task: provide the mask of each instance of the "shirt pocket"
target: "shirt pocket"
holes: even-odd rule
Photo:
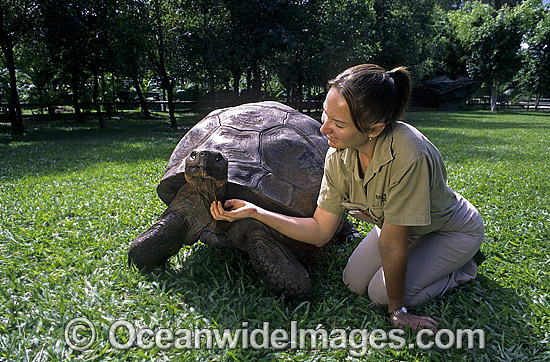
[[[346,202],[342,202],[341,204],[346,210],[347,214],[352,216],[359,220],[364,221],[375,224],[380,227],[383,222],[384,216],[383,207],[370,207],[366,205],[358,203]]]

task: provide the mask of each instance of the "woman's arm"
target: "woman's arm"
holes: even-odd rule
[[[386,285],[386,292],[388,299],[388,312],[393,312],[398,310],[404,306],[404,295],[407,265],[408,241],[408,227],[404,226],[400,226],[384,223],[380,233],[379,244],[379,248],[384,274]],[[408,313],[401,313],[391,317],[392,324],[396,327],[403,327],[407,325],[413,329],[426,328],[435,328],[437,322],[430,317],[418,316]]]
[[[408,227],[404,226],[398,226],[384,223],[382,227],[378,244],[386,283],[386,291],[388,299],[388,312],[396,311],[404,305],[404,301],[403,297],[405,286],[405,281],[407,265],[408,233]]]
[[[341,215],[336,215],[317,207],[314,213],[313,217],[293,217],[272,212],[259,207],[251,203],[241,200],[233,199],[226,201],[224,205],[219,202],[214,201],[210,208],[213,218],[217,220],[233,221],[245,218],[253,218],[265,224],[291,238],[300,241],[320,247],[329,241],[334,234],[341,220]],[[229,210],[225,211],[224,207]]]

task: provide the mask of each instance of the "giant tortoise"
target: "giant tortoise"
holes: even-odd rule
[[[275,102],[259,102],[214,111],[194,126],[181,140],[171,155],[166,171],[157,188],[158,195],[168,207],[157,222],[133,241],[129,249],[129,261],[139,268],[151,267],[162,264],[170,257],[178,253],[182,245],[191,245],[200,240],[210,245],[235,247],[248,253],[253,267],[263,278],[270,289],[291,298],[307,299],[311,292],[311,281],[308,273],[297,257],[313,253],[318,248],[288,238],[259,222],[251,219],[240,220],[232,223],[213,220],[208,207],[215,200],[238,198],[253,202],[266,209],[294,216],[313,216],[323,173],[324,157],[328,147],[327,139],[319,132],[320,125],[317,121],[285,105]],[[350,236],[356,236],[356,230],[344,218],[337,239],[344,240]]]

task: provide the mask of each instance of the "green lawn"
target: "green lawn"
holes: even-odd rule
[[[115,361],[138,360],[165,361],[280,361],[312,361],[357,360],[353,349],[294,348],[272,349],[207,348],[206,338],[199,349],[131,348],[119,351],[109,341],[110,326],[117,320],[130,321],[136,330],[183,329],[261,329],[266,321],[270,331],[280,328],[290,332],[292,320],[300,329],[353,330],[391,329],[383,310],[370,304],[368,297],[352,295],[341,282],[341,272],[356,243],[330,248],[328,255],[310,268],[314,288],[311,302],[285,303],[281,297],[272,295],[254,273],[247,257],[236,250],[210,248],[200,243],[181,251],[168,268],[143,275],[126,265],[128,246],[132,239],[151,225],[165,208],[154,192],[175,144],[199,116],[180,117],[180,130],[172,131],[164,117],[147,122],[132,114],[107,119],[107,129],[100,130],[94,120],[80,125],[67,118],[54,122],[28,121],[26,136],[12,138],[7,125],[0,126],[0,361]],[[408,348],[418,334],[407,331],[405,348],[367,349],[363,359],[374,361],[520,361],[550,360],[550,180],[550,113],[493,113],[480,111],[467,113],[421,112],[408,114],[408,121],[418,127],[439,148],[447,164],[450,185],[480,209],[486,224],[486,238],[482,249],[487,257],[478,278],[414,310],[415,314],[430,315],[449,330],[482,328],[486,334],[485,350]],[[81,316],[92,322],[96,331],[95,342],[84,352],[69,349],[64,332],[70,321]],[[115,336],[122,345],[134,336],[120,328]],[[85,343],[91,332],[77,329],[74,336]],[[358,225],[365,232],[369,226]]]

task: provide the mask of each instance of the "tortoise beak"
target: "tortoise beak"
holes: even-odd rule
[[[218,181],[226,181],[227,177],[228,161],[220,152],[208,150],[193,150],[186,161],[185,173],[186,179],[197,178],[209,178]]]

